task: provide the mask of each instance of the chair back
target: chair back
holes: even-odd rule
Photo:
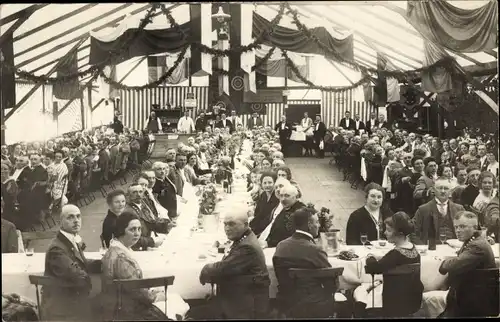
[[[409,316],[418,311],[421,307],[423,290],[423,286],[420,275],[421,268],[420,263],[400,265],[389,270],[383,273],[384,279],[383,283],[384,290],[382,299],[384,315],[388,317],[404,317]],[[408,290],[399,292],[393,290],[404,289],[397,286],[399,285],[403,285],[408,288]]]
[[[287,270],[289,275],[292,279],[313,278],[335,278],[341,276],[343,272],[344,268],[340,267],[336,268],[331,267],[330,268],[310,269],[291,268]]]
[[[29,280],[31,285],[35,285],[36,290],[36,294],[37,306],[39,318],[40,321],[43,321],[41,309],[40,304],[40,293],[39,286],[64,286],[64,283],[57,279],[49,276],[31,275],[29,275]]]
[[[460,311],[460,316],[469,317],[485,317],[498,316],[500,312],[500,300],[499,296],[500,272],[499,268],[492,268],[490,269],[477,269],[467,274],[466,279],[458,288],[456,294],[458,311]]]
[[[56,237],[58,233],[57,229],[56,231],[45,231],[27,232],[23,232],[21,233],[23,242],[26,249],[28,247],[31,241],[38,240],[52,239]]]
[[[122,290],[134,290],[138,289],[156,287],[163,286],[165,293],[164,303],[165,309],[164,313],[167,315],[167,291],[168,287],[174,284],[175,276],[163,276],[165,277],[160,277],[140,279],[114,280],[113,279],[113,284],[116,288],[117,294],[117,306],[115,310],[115,315],[121,311],[122,305]]]

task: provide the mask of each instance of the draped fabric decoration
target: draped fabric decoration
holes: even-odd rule
[[[212,31],[211,4],[206,3],[204,4],[189,4],[190,20],[191,25],[190,30],[189,39],[191,42],[202,43],[203,45],[212,46],[211,29]],[[193,50],[190,62],[190,74],[193,76],[205,76],[212,73],[212,59],[210,54],[204,53],[198,50]]]
[[[271,47],[262,44],[260,49],[255,49],[256,63],[257,66],[256,71],[262,75],[277,77],[285,77],[295,82],[302,82],[288,66],[286,60],[283,58],[281,49],[276,48],[266,62],[262,62],[261,59],[269,53]],[[291,52],[287,52],[288,56],[294,63],[304,77],[309,78],[309,61],[311,57]]]
[[[386,81],[387,103],[398,102],[400,101],[400,88],[398,79],[391,77],[386,77]],[[382,52],[378,52],[377,54],[382,60],[382,64],[386,68],[383,70],[392,71],[398,71],[398,69],[390,59]]]
[[[115,88],[109,84],[101,77],[99,77],[99,82],[98,80],[99,88],[98,92],[101,99],[113,99],[120,96],[119,92],[120,91]],[[114,80],[114,81],[118,81],[116,74],[116,65],[111,65],[113,66],[107,66],[103,69],[103,73],[108,77]]]
[[[280,26],[277,26],[271,35],[267,35],[264,39],[264,44],[271,46],[275,46],[289,52],[305,53],[310,54],[316,54],[324,56],[329,59],[337,60],[328,53],[321,49],[315,41],[306,36],[303,32]],[[352,34],[343,39],[337,39],[331,36],[327,29],[323,27],[309,28],[313,36],[318,38],[318,40],[332,51],[336,53],[345,60],[354,61],[353,42],[353,36]],[[253,17],[253,37],[255,37],[265,30],[270,27],[271,23],[263,17],[254,12]]]
[[[78,78],[74,78],[65,82],[58,82],[53,85],[53,94],[55,98],[64,100],[68,100],[80,98],[82,94],[79,87],[79,82]],[[59,59],[63,60],[56,70],[57,77],[61,77],[73,74],[78,73],[78,66],[77,49],[74,49],[66,55]]]
[[[2,101],[1,102],[1,109],[13,108],[16,103],[16,95],[15,74],[13,70],[9,68],[2,67],[0,70],[0,80],[1,84],[0,89]],[[14,60],[13,39],[12,32],[8,35],[7,35],[4,42],[0,48],[0,61],[3,66],[7,65],[14,66]]]
[[[175,28],[171,28],[148,30],[142,30],[141,35],[137,37],[129,46],[125,48],[128,39],[133,37],[138,28],[138,24],[135,23],[131,26],[127,24],[127,29],[123,31],[117,32],[118,37],[113,40],[107,41],[103,41],[91,35],[90,48],[89,65],[95,65],[105,61],[108,57],[110,52],[123,52],[113,59],[113,63],[117,64],[134,57],[164,53],[177,52],[187,43],[182,34],[178,32]],[[191,35],[192,27],[192,21],[179,25],[185,35]],[[106,40],[113,39],[110,35]]]
[[[252,36],[252,32],[253,10],[254,6],[252,4],[240,3],[241,11],[241,17],[240,21],[241,25],[241,36],[240,41],[242,46],[246,46],[253,42]],[[255,71],[252,71],[251,67],[255,65],[255,55],[254,51],[249,51],[241,54],[240,59],[241,69],[245,72],[244,79],[245,91],[251,91],[256,93],[256,78]]]
[[[422,90],[430,92],[439,93],[447,91],[452,89],[452,76],[450,71],[445,68],[440,66],[436,68],[424,70],[421,74],[422,80]],[[426,67],[440,60],[449,56],[444,50],[430,41],[424,40],[424,59],[423,66]]]
[[[421,33],[426,39],[432,42],[454,51],[467,53],[480,52],[498,47],[498,31],[497,27],[498,23],[498,2],[494,0],[479,8],[473,9],[464,9],[458,8],[446,1],[408,1],[406,14],[409,21],[415,29]]]
[[[151,56],[148,57],[148,82],[154,82],[158,81],[161,77],[168,69],[172,67],[177,59],[180,52],[176,53],[173,53]],[[177,67],[166,81],[165,84],[178,84],[183,82],[189,78],[188,68],[189,56],[190,50],[188,50],[182,63]]]
[[[373,100],[374,104],[380,106],[384,106],[387,102],[387,83],[386,76],[381,74],[382,73],[377,73],[378,75],[376,83],[374,87],[374,96]],[[377,70],[382,71],[386,70],[387,66],[387,60],[377,51]]]

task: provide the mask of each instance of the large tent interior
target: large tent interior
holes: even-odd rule
[[[111,123],[113,119],[113,106],[116,104],[98,73],[89,73],[79,78],[80,94],[71,99],[59,99],[53,96],[51,81],[36,82],[35,78],[24,75],[55,77],[60,61],[76,49],[77,54],[78,72],[90,69],[91,41],[93,37],[107,37],[125,26],[138,26],[153,3],[96,3],[48,4],[4,4],[0,6],[0,43],[3,48],[10,40],[13,44],[13,60],[16,71],[15,86],[15,103],[8,106],[2,106],[2,142],[8,144],[24,141],[44,140],[68,133]],[[322,27],[334,39],[344,39],[352,34],[354,61],[358,66],[377,69],[377,56],[385,58],[395,71],[412,71],[429,65],[424,55],[425,37],[407,20],[407,1],[331,1],[295,2],[291,1],[278,25],[298,31],[293,14],[308,28]],[[288,56],[297,63],[307,60],[307,78],[315,87],[291,79],[286,71],[285,77],[267,76],[267,87],[287,91],[285,104],[268,104],[264,121],[273,127],[287,102],[316,102],[321,105],[323,117],[328,125],[337,125],[344,112],[351,109],[365,118],[376,109],[390,110],[363,99],[363,86],[354,87],[366,75],[331,56],[304,52],[294,52],[287,50]],[[458,107],[454,108],[454,119],[473,117],[480,124],[485,120],[497,128],[498,92],[497,82],[498,76],[497,48],[474,52],[460,52],[434,44],[456,61],[466,75],[465,91]],[[197,110],[209,110],[214,103],[209,97],[209,71],[203,75],[191,73],[176,84],[162,84],[156,87],[166,92],[168,103],[177,106],[182,105],[187,91],[205,97],[198,97],[198,106],[190,112],[195,116]],[[131,97],[128,108],[123,110],[125,127],[140,128],[154,103],[163,107],[167,102],[155,100],[155,89],[120,89],[118,95],[125,107],[126,97]],[[135,56],[116,65],[116,79],[125,86],[141,86],[151,82],[147,56]],[[163,3],[179,26],[190,21],[190,5],[185,3]],[[280,2],[256,2],[251,4],[252,11],[271,22],[280,9]],[[446,1],[453,6],[468,10],[481,8],[494,4],[495,16],[498,21],[498,4],[494,1],[476,1]],[[146,30],[171,28],[171,23],[163,10],[156,10],[150,23],[145,26]],[[267,53],[273,44],[264,42],[258,51]],[[425,102],[422,106],[432,107],[431,110],[443,109],[442,105]],[[209,40],[212,46],[217,46],[217,32],[213,31]],[[284,57],[279,47],[272,56],[280,60]],[[348,91],[328,91],[331,86],[338,88],[346,87]],[[378,75],[372,72],[370,85],[374,85]],[[489,101],[479,96],[478,91],[490,97]],[[168,53],[172,62],[178,53]],[[10,68],[6,62],[2,61],[2,68]],[[400,86],[408,80],[398,79]],[[430,94],[431,102],[435,102],[435,95]],[[150,56],[165,54],[157,51]],[[242,23],[251,26],[251,22],[246,21]]]

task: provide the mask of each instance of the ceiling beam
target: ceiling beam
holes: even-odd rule
[[[97,3],[91,3],[79,8],[59,17],[39,26],[28,31],[15,37],[14,36],[14,41],[18,41],[23,39],[33,34],[62,21],[72,17],[89,9],[97,5]]]
[[[50,4],[34,4],[10,15],[1,19],[0,20],[0,26],[11,22],[22,17],[27,13],[31,11],[34,12]]]
[[[389,10],[399,14],[401,16],[411,25],[406,15],[406,11],[403,9],[390,3],[385,3],[380,5],[382,6]],[[480,62],[461,53],[445,48],[448,50],[458,56],[475,64],[481,66],[484,64]],[[421,38],[425,38],[423,35],[418,32],[417,32]],[[441,45],[437,44],[435,44],[441,47],[443,47]]]
[[[32,89],[6,114],[4,118],[4,122],[5,122],[24,104],[39,87],[43,85],[43,83],[39,82],[41,83],[36,83]],[[46,75],[50,77],[65,60],[61,57],[59,60],[51,69]],[[68,53],[77,49],[85,40],[83,39],[72,47]]]
[[[64,31],[63,33],[57,34],[52,37],[39,42],[20,52],[16,53],[14,57],[19,57],[34,50],[50,43],[76,31],[81,30],[95,22],[96,22],[131,6],[134,3],[126,3],[122,5],[102,14],[87,21],[74,27]]]
[[[0,49],[7,38],[7,37],[11,36],[35,11],[39,9],[39,7],[36,7],[30,10],[24,11],[24,13],[20,18],[16,20],[14,24],[11,25],[7,31],[0,35]],[[31,7],[30,7],[28,8],[33,8]]]
[[[20,68],[19,66],[24,66],[38,59],[48,55],[53,52],[67,46],[75,41],[79,40],[87,36],[90,36],[90,32],[85,33],[87,34],[82,35],[70,40],[56,46],[44,52],[31,59],[28,63],[23,62],[15,67]],[[93,32],[97,32],[105,28],[110,27],[116,27],[127,15],[123,15],[92,30]],[[135,15],[150,8],[152,4],[147,4],[128,13],[131,15]],[[181,3],[176,3],[166,8],[172,10],[181,5]],[[153,15],[154,17],[164,14],[162,12],[158,12]],[[79,52],[84,49],[90,47],[90,44],[79,49]],[[58,59],[54,59],[51,63],[54,63]]]

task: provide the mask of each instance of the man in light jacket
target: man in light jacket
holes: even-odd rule
[[[178,120],[177,128],[178,132],[182,133],[191,134],[195,129],[194,122],[192,118],[189,115],[188,111],[184,111],[184,116]]]

